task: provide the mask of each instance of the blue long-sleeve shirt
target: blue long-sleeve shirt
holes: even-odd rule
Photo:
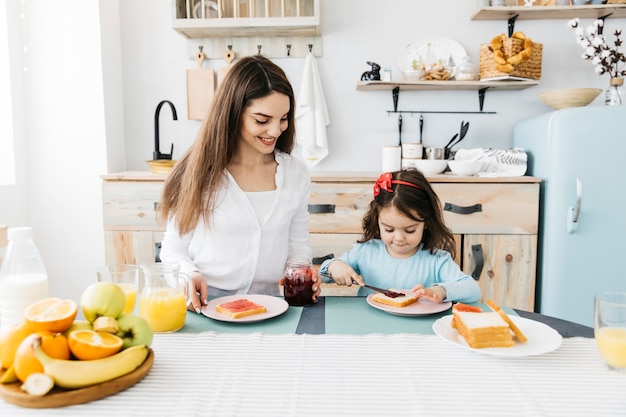
[[[331,259],[324,262],[320,269],[320,274],[326,282],[332,282],[328,275],[328,267],[335,259],[339,259],[352,267],[357,274],[361,275],[365,283],[371,285],[383,288],[410,289],[417,284],[421,284],[425,287],[436,285],[444,287],[447,294],[445,301],[456,301],[468,303],[479,302],[481,295],[481,289],[472,277],[464,273],[452,258],[449,252],[442,250],[437,250],[434,255],[421,247],[411,258],[397,259],[390,256],[384,243],[379,239],[374,239],[363,243],[357,243],[348,251],[338,258]],[[358,295],[365,295],[371,291],[361,287]]]

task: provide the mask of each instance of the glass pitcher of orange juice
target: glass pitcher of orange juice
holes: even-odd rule
[[[184,326],[186,317],[187,305],[190,301],[190,295],[193,288],[191,281],[187,275],[179,271],[179,265],[174,263],[155,263],[141,265],[144,278],[144,287],[140,295],[139,314],[149,322],[154,332],[163,333],[176,331]]]

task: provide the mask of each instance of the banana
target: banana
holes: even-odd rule
[[[105,358],[92,360],[65,360],[52,358],[45,353],[41,347],[41,338],[36,338],[33,342],[34,355],[42,363],[45,373],[53,378],[56,385],[71,389],[80,388],[108,381],[127,374],[139,367],[149,354],[149,348],[145,345],[136,345],[123,350],[116,354]]]

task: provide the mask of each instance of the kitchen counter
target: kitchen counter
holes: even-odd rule
[[[448,173],[445,173],[426,177],[432,182],[442,183],[451,182],[492,183],[536,183],[541,182],[539,178],[529,176],[513,177],[490,177],[468,176],[460,176]],[[319,172],[313,171],[310,174],[312,182],[346,182],[347,179],[351,182],[374,182],[381,173],[373,172]],[[111,181],[163,181],[167,178],[168,174],[154,174],[149,171],[126,171],[118,173],[105,174],[100,177],[104,180]]]

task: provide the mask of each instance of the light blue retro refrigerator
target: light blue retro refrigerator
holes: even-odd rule
[[[590,106],[558,110],[521,121],[514,127],[513,144],[527,151],[529,158],[527,174],[541,178],[537,297],[537,310],[543,314],[593,326],[593,295],[602,291],[626,291],[626,106]]]

